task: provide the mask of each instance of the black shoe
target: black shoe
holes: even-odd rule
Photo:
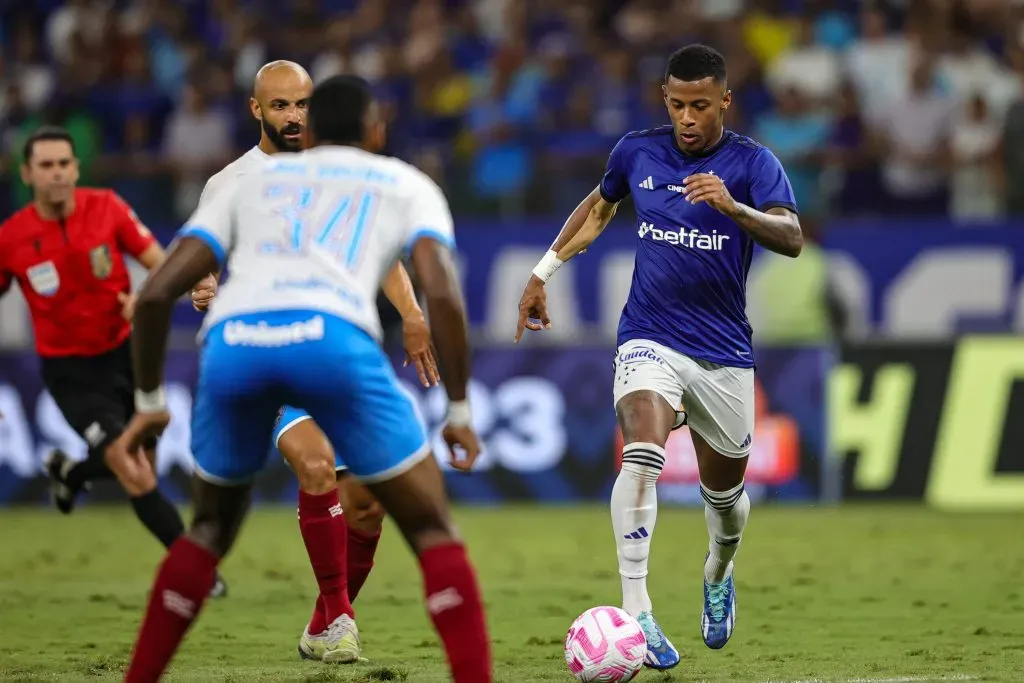
[[[67,485],[66,474],[75,463],[63,451],[56,449],[49,454],[45,461],[45,468],[50,480],[51,499],[59,511],[64,514],[70,514],[74,508],[77,495],[82,490],[88,490],[89,487],[87,483],[80,489],[74,489]]]
[[[209,594],[209,598],[214,599],[225,598],[228,594],[228,587],[222,576],[218,573],[215,578],[215,582]]]

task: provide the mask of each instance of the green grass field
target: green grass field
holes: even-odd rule
[[[670,673],[643,672],[640,681],[1019,681],[1024,680],[1024,553],[1019,515],[946,515],[909,507],[849,507],[841,508],[755,508],[739,558],[737,634],[723,651],[709,652],[700,641],[701,566],[707,538],[702,514],[695,510],[662,509],[653,551],[650,586],[659,620],[682,653],[683,663]],[[298,660],[295,647],[316,593],[291,508],[261,508],[249,522],[238,546],[223,568],[233,591],[228,599],[210,604],[175,661],[169,681],[447,681],[442,655],[423,610],[417,568],[392,526],[387,527],[375,570],[356,606],[368,664],[335,667]],[[0,681],[119,681],[160,551],[125,508],[92,508],[63,519],[50,509],[0,510]],[[602,507],[459,509],[458,521],[483,581],[499,681],[572,681],[563,660],[562,639],[573,618],[589,606],[619,603],[619,585],[607,512]]]

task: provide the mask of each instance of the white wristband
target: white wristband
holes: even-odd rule
[[[544,256],[535,267],[532,272],[536,276],[543,282],[547,282],[549,278],[553,275],[564,262],[559,259],[555,250],[548,250]]]
[[[471,426],[471,413],[468,400],[451,401],[448,406],[446,422],[454,427],[467,427]]]
[[[136,388],[134,397],[135,409],[136,412],[142,414],[149,414],[161,412],[166,410],[166,395],[164,387],[162,385],[150,392],[145,392]]]

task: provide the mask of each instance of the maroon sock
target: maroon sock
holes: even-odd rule
[[[326,605],[323,597],[318,595],[310,621],[307,628],[310,635],[316,635],[322,633],[330,623],[327,619]]]
[[[442,640],[451,669],[454,683],[490,683],[493,679],[490,646],[482,601],[474,570],[461,543],[452,543],[430,548],[422,553],[419,558],[423,574],[428,612]]]
[[[341,511],[337,489],[324,494],[314,495],[299,491],[299,523],[302,536],[320,591],[320,599],[323,603],[325,626],[343,614],[355,616],[348,596],[346,571],[347,555],[347,527]]]
[[[171,545],[158,571],[149,599],[147,610],[125,679],[126,683],[154,683],[163,674],[189,628],[197,616],[214,583],[218,558],[186,537],[181,537]]]
[[[374,564],[374,558],[381,532],[369,533],[361,531],[348,526],[348,559],[347,563],[348,589],[350,600],[355,601],[369,574]]]

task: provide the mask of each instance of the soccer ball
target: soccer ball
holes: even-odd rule
[[[647,649],[645,637],[637,620],[621,609],[609,606],[599,606],[587,610],[574,621],[567,634],[565,642],[565,658],[571,673],[580,681],[587,683],[620,683],[632,680],[642,668]]]

